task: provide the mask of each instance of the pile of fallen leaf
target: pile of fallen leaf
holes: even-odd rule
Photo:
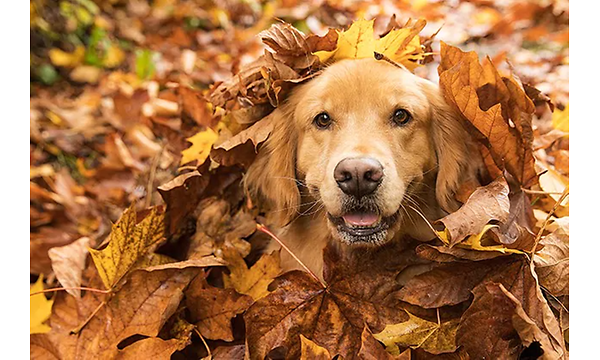
[[[442,43],[437,61],[433,36],[419,36],[426,24],[423,20],[398,23],[395,18],[378,28],[372,21],[356,21],[346,30],[331,30],[308,36],[283,21],[259,33],[266,50],[246,40],[267,26],[251,7],[226,11],[240,20],[255,17],[243,30],[214,24],[220,13],[181,2],[173,9],[157,3],[154,7],[120,8],[117,2],[101,10],[81,1],[77,14],[96,11],[93,29],[105,27],[106,36],[82,49],[51,51],[47,56],[72,81],[84,82],[77,74],[94,65],[98,80],[56,95],[44,88],[36,88],[32,99],[31,272],[40,275],[31,290],[31,358],[212,358],[216,359],[311,358],[535,358],[558,359],[568,357],[568,154],[568,104],[555,105],[541,90],[545,85],[501,66],[502,58],[479,60],[478,55]],[[359,259],[341,259],[333,249],[324,249],[324,282],[303,271],[280,273],[279,253],[261,254],[269,232],[262,224],[263,209],[245,195],[240,179],[271,131],[271,113],[297,84],[308,81],[334,60],[374,56],[416,71],[436,64],[445,99],[462,114],[464,125],[479,142],[489,175],[489,184],[478,188],[465,183],[457,199],[464,204],[459,210],[432,224],[432,242],[391,244]],[[233,66],[234,77],[204,77],[213,70],[198,72],[198,55],[210,67],[221,66],[218,56],[243,52],[260,48],[262,55]],[[122,46],[111,31],[154,49],[121,54],[112,47]],[[176,24],[187,18],[207,20],[196,32],[196,42]],[[149,41],[142,25],[171,35]],[[147,61],[157,52],[177,60]],[[135,66],[110,70],[119,59]],[[502,18],[488,32],[502,34]],[[493,19],[492,7],[484,7],[484,19]],[[167,43],[193,50],[176,53]],[[339,20],[343,11],[324,7]],[[108,12],[117,18],[143,21],[114,21],[105,16]],[[560,99],[566,89],[548,91]],[[201,40],[208,30],[215,38]],[[49,33],[51,25],[42,23],[42,30]],[[191,86],[201,81],[206,89]]]

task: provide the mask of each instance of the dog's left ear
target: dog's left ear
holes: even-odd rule
[[[468,133],[458,112],[446,102],[438,86],[427,82],[425,89],[431,105],[431,118],[432,134],[437,160],[438,170],[436,184],[436,199],[443,210],[449,213],[455,211],[460,207],[460,203],[455,199],[455,194],[462,184],[469,182],[479,182],[479,173],[484,168],[482,159],[478,148],[472,136]]]

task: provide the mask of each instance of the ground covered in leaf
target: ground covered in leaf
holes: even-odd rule
[[[350,2],[137,0],[133,1],[31,1],[30,201],[31,357],[45,359],[116,358],[233,359],[294,358],[395,359],[532,358],[557,359],[568,358],[569,270],[568,2],[562,1],[402,1]],[[479,141],[489,175],[488,184],[478,188],[466,183],[457,198],[464,206],[432,224],[432,242],[391,244],[359,259],[340,260],[334,249],[325,248],[323,281],[301,270],[281,274],[278,252],[263,255],[260,251],[270,236],[263,224],[264,211],[245,194],[239,181],[272,128],[270,113],[298,83],[310,81],[329,63],[340,59],[372,57],[397,64],[440,84],[446,100],[459,111],[469,132]]]

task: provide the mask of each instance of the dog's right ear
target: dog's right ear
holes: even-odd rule
[[[295,174],[297,134],[293,131],[292,106],[286,106],[275,109],[273,115],[273,129],[269,137],[261,146],[255,160],[249,168],[244,178],[244,185],[253,199],[266,202],[269,208],[269,219],[275,222],[276,226],[283,226],[289,223],[297,216],[300,203],[300,193],[297,186]]]

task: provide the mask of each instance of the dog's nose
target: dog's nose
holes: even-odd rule
[[[375,159],[366,157],[360,158],[346,158],[338,163],[334,170],[334,177],[339,187],[344,193],[360,198],[374,192],[383,179],[383,168],[380,162]]]

